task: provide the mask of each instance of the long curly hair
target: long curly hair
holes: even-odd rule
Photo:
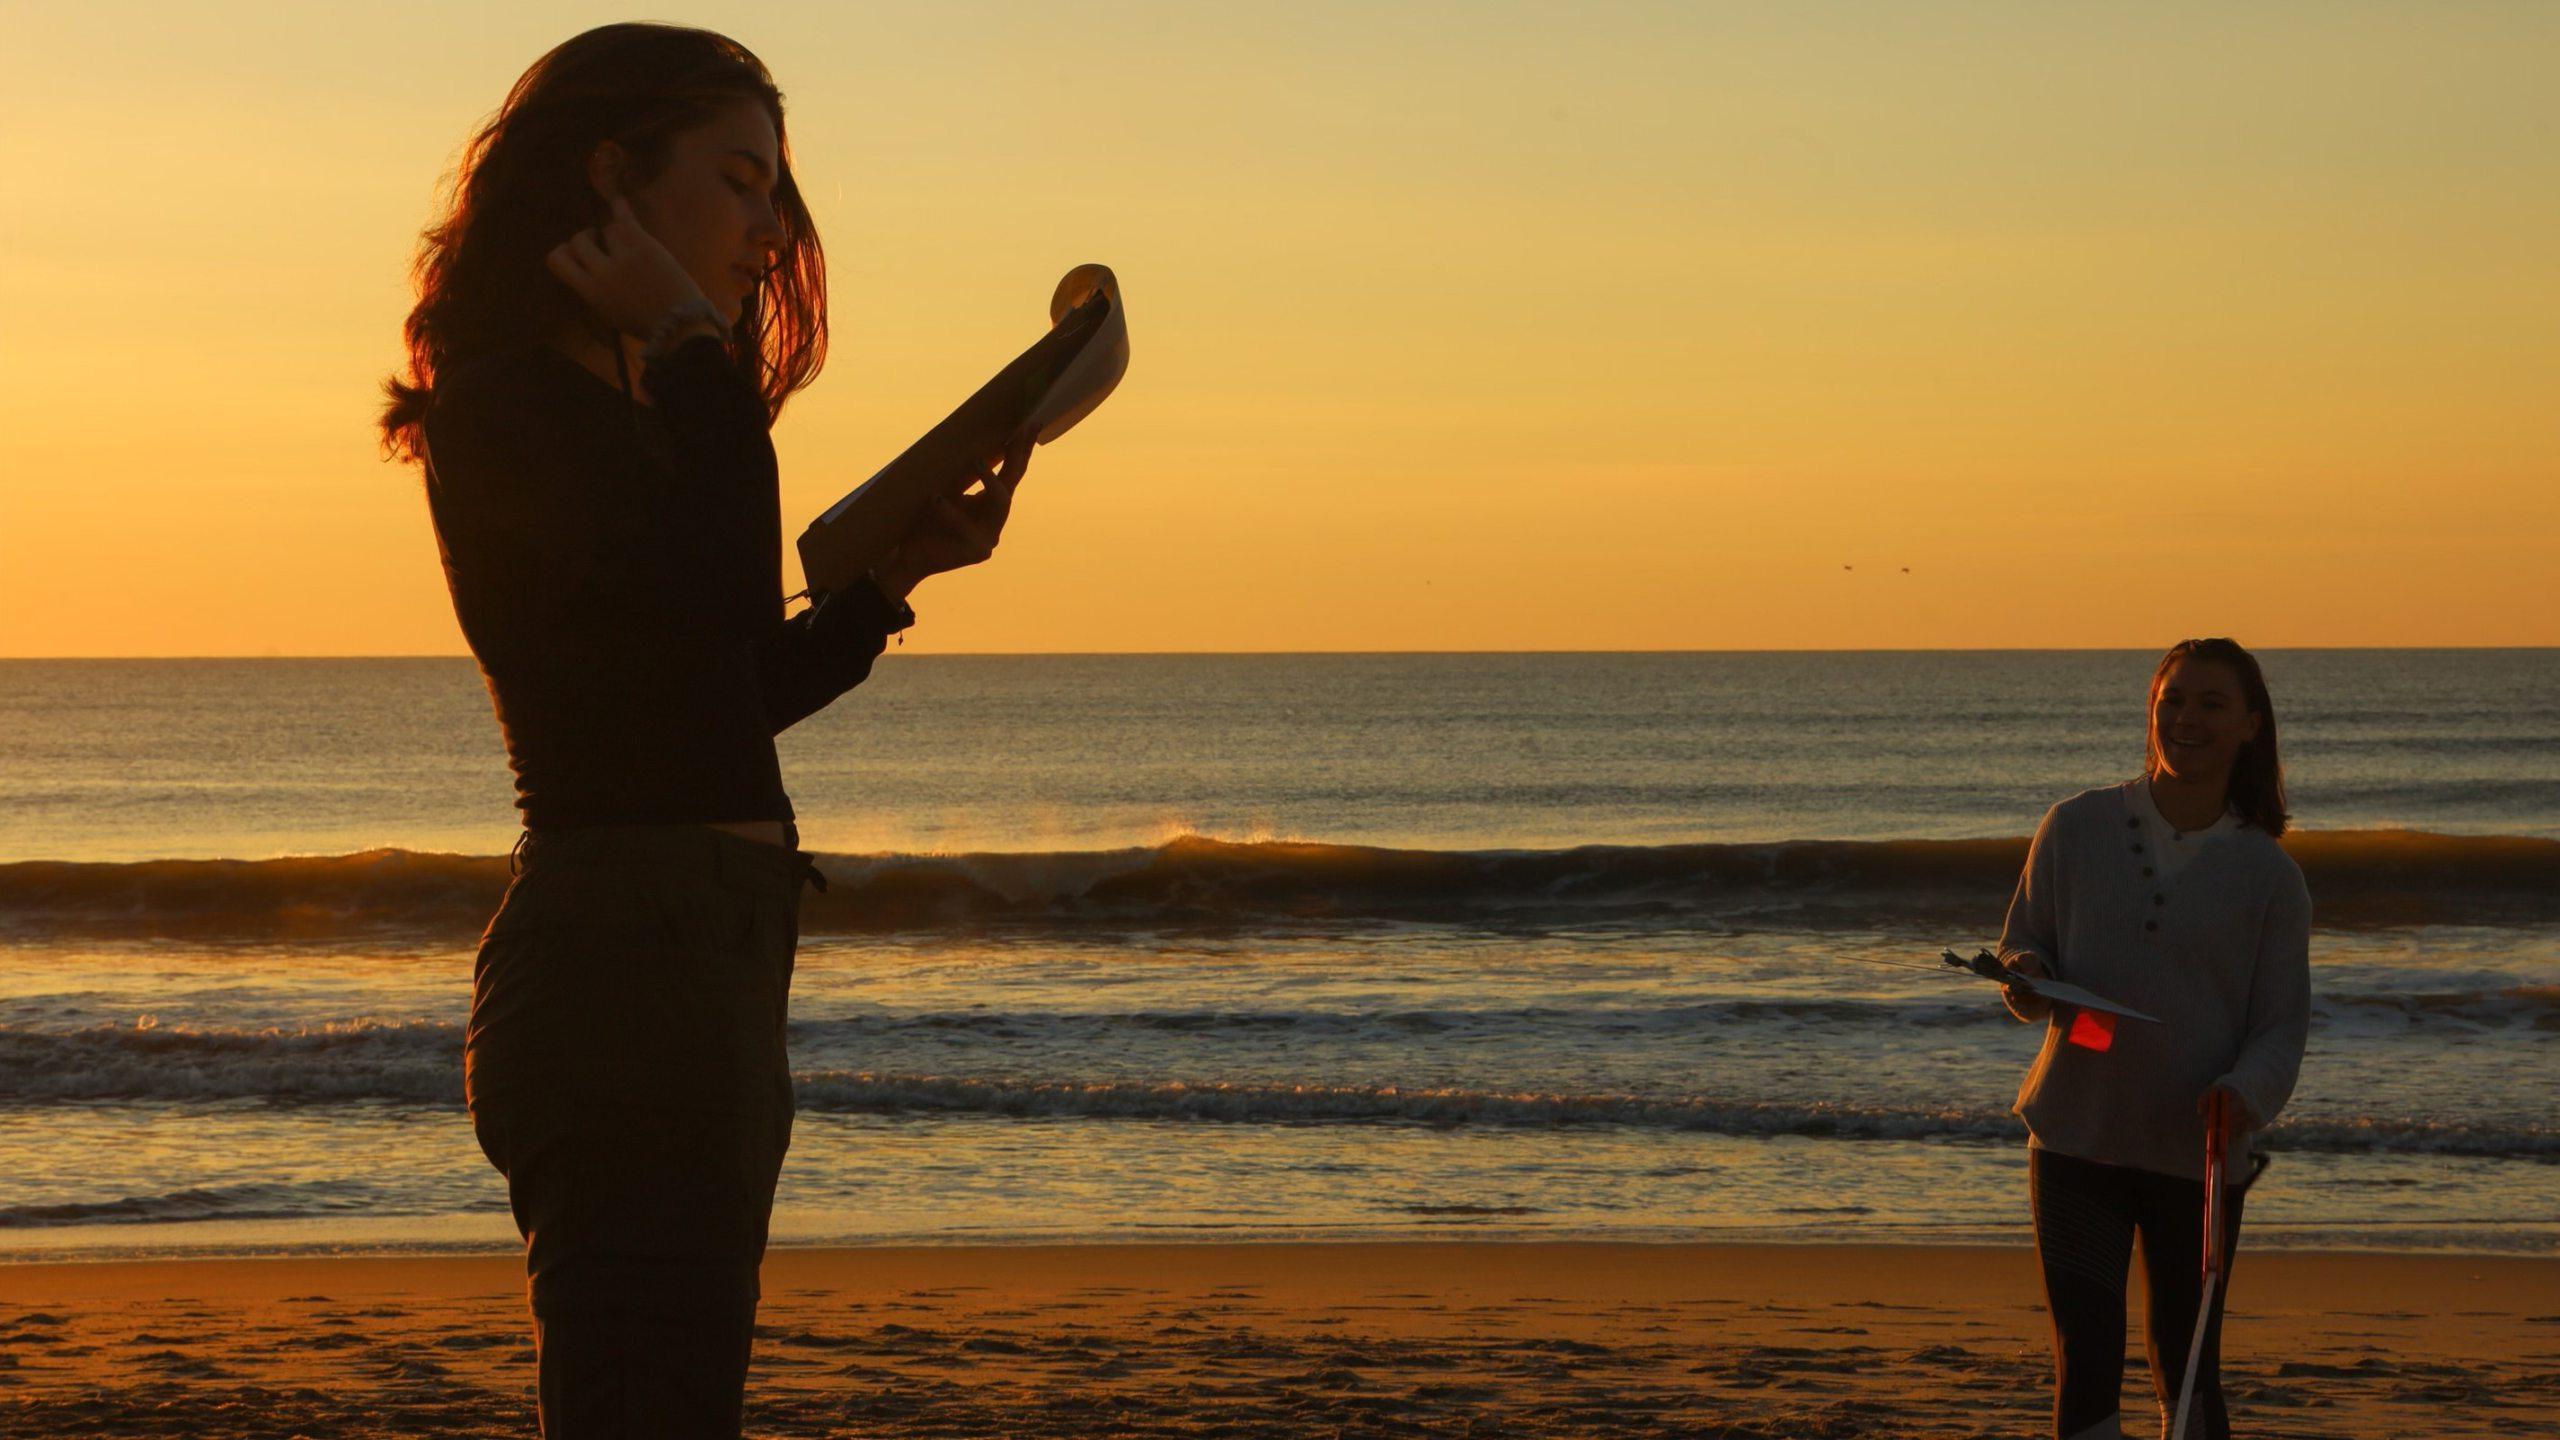
[[[651,23],[618,23],[587,30],[540,57],[514,85],[499,110],[469,141],[448,183],[444,216],[423,232],[412,270],[419,299],[404,323],[406,374],[387,377],[380,426],[385,455],[413,464],[423,456],[423,423],[439,374],[465,356],[493,347],[544,338],[587,316],[583,303],[543,263],[551,248],[609,213],[587,179],[588,157],[608,139],[629,153],[633,183],[644,184],[663,170],[675,135],[743,99],[763,104],[781,142],[772,201],[782,232],[772,266],[730,335],[730,353],[763,395],[769,423],[791,394],[814,379],[824,360],[827,332],[823,253],[793,172],[778,89],[761,60],[739,43],[708,30]]]
[[[2247,822],[2274,838],[2284,835],[2289,823],[2276,715],[2259,662],[2250,652],[2228,637],[2185,639],[2170,647],[2155,668],[2149,691],[2150,707],[2146,730],[2145,774],[2157,774],[2163,765],[2155,707],[2166,678],[2181,660],[2191,659],[2228,665],[2240,680],[2245,705],[2262,719],[2258,735],[2242,743],[2234,759],[2228,790],[2230,808]]]

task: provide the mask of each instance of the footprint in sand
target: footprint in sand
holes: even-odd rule
[[[298,1349],[329,1350],[363,1346],[368,1343],[363,1336],[348,1331],[335,1331],[317,1335],[296,1335],[277,1341],[273,1349]]]
[[[146,1365],[166,1376],[193,1379],[221,1379],[234,1378],[233,1373],[213,1362],[172,1350],[164,1350],[134,1357],[134,1363]]]
[[[2288,1361],[2279,1363],[2274,1373],[2278,1379],[2310,1378],[2353,1379],[2394,1377],[2401,1372],[2396,1364],[2377,1358],[2365,1358],[2341,1364],[2327,1364],[2311,1361]]]

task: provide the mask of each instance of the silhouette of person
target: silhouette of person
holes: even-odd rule
[[[618,23],[579,34],[536,61],[466,148],[447,213],[425,235],[417,261],[418,300],[405,326],[408,373],[386,383],[385,448],[424,467],[426,498],[456,615],[493,698],[524,822],[506,895],[479,943],[463,1060],[470,1117],[526,1243],[541,1428],[550,1439],[738,1436],[769,1213],[794,1114],[784,1029],[803,883],[825,883],[800,841],[772,737],[863,681],[890,635],[914,620],[905,598],[924,577],[986,560],[996,546],[1031,447],[1026,437],[978,471],[975,492],[942,502],[869,574],[785,618],[772,419],[820,367],[826,330],[823,254],[791,169],[780,95],[762,62],[733,40],[696,28]]]

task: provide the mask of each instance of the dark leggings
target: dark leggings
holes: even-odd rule
[[[2204,1182],[2030,1149],[2030,1176],[2037,1249],[2055,1334],[2057,1369],[2053,1434],[2060,1440],[2115,1436],[2125,1358],[2127,1277],[2136,1235],[2140,1236],[2147,1292],[2146,1349],[2164,1424],[2176,1404],[2200,1298]],[[2240,1225],[2244,1186],[2226,1184],[2222,1281],[2207,1326],[2187,1434],[2197,1440],[2227,1440],[2228,1421],[2217,1377],[2222,1310]]]
[[[783,1036],[805,855],[700,826],[668,825],[530,832],[519,873],[480,944],[465,1052],[466,1094],[480,1148],[507,1180],[510,1207],[526,1245],[542,1433],[550,1440],[734,1440],[738,1435],[770,1209],[792,1125],[793,1098]]]

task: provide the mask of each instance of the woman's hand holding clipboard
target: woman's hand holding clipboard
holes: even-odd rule
[[[814,520],[797,540],[804,573],[813,600],[872,571],[885,588],[986,558],[1033,445],[1052,441],[1091,412],[1115,389],[1129,362],[1126,325],[1116,277],[1103,265],[1085,265],[1068,272],[1052,296],[1050,330],[897,458]],[[987,488],[974,496],[965,492],[983,480]]]
[[[1028,433],[1018,438],[999,465],[971,478],[982,487],[956,497],[936,496],[906,536],[869,569],[873,579],[890,599],[903,600],[923,578],[983,562],[992,556],[1008,517],[1015,489],[1025,472],[1034,440]]]

